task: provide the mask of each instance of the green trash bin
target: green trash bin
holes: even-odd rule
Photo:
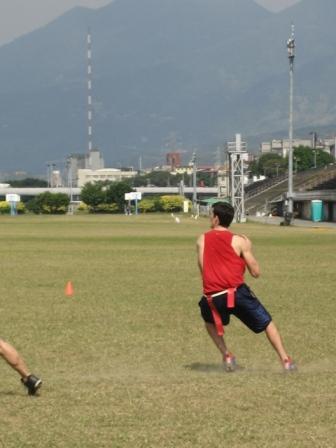
[[[322,221],[323,217],[323,204],[322,200],[312,200],[311,203],[311,218],[313,222],[317,222]]]

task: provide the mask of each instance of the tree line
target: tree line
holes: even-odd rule
[[[333,157],[329,154],[320,149],[313,150],[311,147],[299,146],[294,148],[293,149],[293,168],[296,172],[308,170],[312,168],[320,168],[335,161]],[[288,169],[288,156],[285,158],[277,154],[272,153],[268,153],[262,155],[250,165],[251,174],[256,175],[264,175],[267,177],[273,177],[285,173]]]
[[[125,200],[125,194],[135,191],[128,182],[105,182],[88,183],[81,189],[81,202],[78,208],[79,211],[85,211],[91,213],[122,213],[127,211],[127,213],[134,211],[135,206],[134,202],[128,204]],[[21,202],[17,204],[17,212],[21,214],[27,211],[36,214],[64,214],[68,212],[70,203],[70,199],[68,195],[63,193],[55,193],[45,192],[25,202]],[[138,210],[144,213],[160,211],[167,212],[181,211],[185,198],[177,195],[165,195],[159,196],[146,197],[138,203]],[[11,209],[10,204],[5,201],[0,201],[0,214],[9,214]]]

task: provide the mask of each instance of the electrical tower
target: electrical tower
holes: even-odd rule
[[[88,101],[87,105],[88,111],[87,109],[88,115],[88,147],[89,153],[93,148],[93,135],[92,128],[93,130],[92,123],[93,116],[92,93],[92,45],[91,32],[88,28],[87,41],[87,79]]]
[[[227,146],[230,162],[230,190],[231,202],[235,212],[234,221],[240,223],[246,222],[244,190],[244,161],[247,157],[246,144],[241,138],[241,134],[236,134],[235,142],[228,142]]]

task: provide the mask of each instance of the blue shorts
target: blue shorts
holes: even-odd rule
[[[263,332],[272,320],[271,316],[258,299],[246,284],[243,284],[237,288],[235,295],[235,308],[227,308],[226,301],[227,293],[213,298],[213,302],[221,317],[224,326],[229,325],[231,313],[239,319],[251,330],[256,333]],[[203,296],[199,303],[201,314],[205,322],[210,323],[214,323],[212,313],[205,296]]]

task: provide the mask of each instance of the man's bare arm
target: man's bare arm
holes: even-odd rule
[[[198,265],[200,270],[201,276],[203,272],[203,262],[204,244],[204,235],[202,235],[198,238],[197,243],[197,249]]]
[[[250,240],[245,236],[243,235],[239,236],[240,240],[241,256],[243,257],[246,263],[248,270],[250,273],[254,278],[258,278],[260,275],[260,268],[258,263],[252,252],[252,244]]]

